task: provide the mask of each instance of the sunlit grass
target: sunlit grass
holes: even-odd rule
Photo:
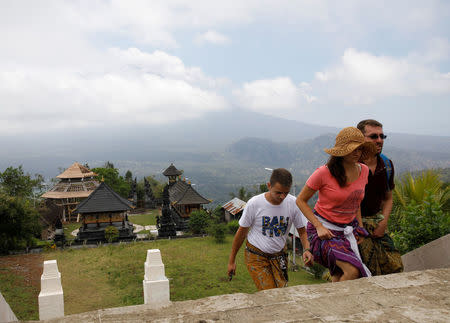
[[[143,304],[143,291],[144,265],[148,249],[160,249],[167,276],[170,282],[170,297],[172,301],[195,299],[216,295],[241,292],[246,293],[254,293],[256,289],[245,266],[242,247],[237,257],[237,274],[230,283],[226,274],[229,253],[231,249],[232,236],[227,236],[225,244],[218,244],[210,237],[147,241],[124,244],[104,245],[94,248],[69,249],[43,252],[45,260],[56,259],[62,279],[66,315],[104,308]],[[14,275],[9,272],[0,271],[0,291],[5,290],[5,280],[11,281],[7,288],[8,298],[13,300],[12,304],[30,304],[26,306],[16,305],[14,310],[19,319],[38,319],[37,296],[38,292],[17,283]],[[301,270],[289,273],[289,285],[312,284],[324,282]]]
[[[211,237],[151,241],[117,245],[107,245],[93,249],[86,248],[82,249],[51,252],[45,254],[46,259],[57,259],[59,269],[62,275],[62,280],[65,299],[65,310],[67,314],[83,312],[101,308],[131,305],[143,304],[142,282],[144,275],[144,263],[146,259],[146,253],[148,249],[160,249],[166,271],[166,275],[170,281],[170,296],[172,301],[178,301],[239,292],[252,293],[256,290],[244,264],[243,249],[239,253],[237,261],[237,274],[230,283],[226,275],[228,258],[231,247],[232,236],[228,236],[225,244],[216,244]],[[290,286],[301,284],[311,284],[323,282],[301,270],[297,272],[290,272]]]

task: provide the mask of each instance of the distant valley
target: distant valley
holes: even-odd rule
[[[169,125],[138,127],[131,129],[110,129],[106,126],[88,130],[67,129],[57,133],[47,133],[37,136],[27,135],[4,137],[0,138],[0,143],[3,147],[0,162],[1,171],[11,165],[23,165],[26,172],[43,174],[47,179],[54,177],[59,173],[59,168],[67,167],[75,161],[86,163],[91,167],[101,166],[105,161],[110,161],[124,174],[129,168],[138,179],[144,176],[155,175],[158,180],[165,180],[160,172],[173,162],[206,198],[213,199],[215,203],[221,203],[229,199],[229,193],[235,191],[241,186],[251,190],[253,186],[267,181],[270,174],[265,168],[285,167],[291,170],[294,175],[297,193],[313,170],[327,161],[328,156],[323,152],[323,148],[333,146],[335,136],[339,129],[314,125],[237,110],[227,112],[212,113],[200,119],[182,122],[175,122]],[[388,135],[384,151],[394,162],[396,173],[432,168],[450,168],[450,137],[428,136],[394,133],[385,129]]]

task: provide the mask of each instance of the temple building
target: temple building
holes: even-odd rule
[[[192,211],[203,209],[203,204],[209,204],[211,201],[202,196],[192,187],[191,183],[180,179],[181,172],[172,164],[162,173],[168,177],[168,190],[171,207],[174,212],[173,218],[177,227],[177,231],[183,231],[188,229],[188,220]]]
[[[90,196],[79,204],[74,213],[79,214],[82,225],[79,230],[77,237],[78,241],[105,241],[105,228],[109,226],[113,226],[117,228],[119,232],[119,239],[132,239],[137,236],[133,233],[133,224],[128,221],[128,213],[133,207],[129,201],[123,198],[115,192],[105,183],[101,183]]]
[[[48,191],[41,196],[44,198],[53,201],[58,206],[62,208],[61,218],[63,222],[74,220],[72,218],[73,212],[80,202],[87,197],[99,186],[99,182],[94,179],[97,175],[86,167],[76,162],[56,177],[61,180]]]

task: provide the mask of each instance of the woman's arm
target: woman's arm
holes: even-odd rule
[[[313,196],[316,191],[305,185],[300,193],[297,198],[296,203],[299,208],[311,224],[316,228],[318,235],[320,239],[330,239],[334,236],[328,229],[324,227],[314,214],[312,210],[307,203],[312,196]]]
[[[360,227],[363,227],[363,225],[361,213],[361,208],[360,206],[357,212],[356,217],[356,218]]]

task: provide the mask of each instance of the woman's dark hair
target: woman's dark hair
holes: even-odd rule
[[[331,156],[327,162],[327,166],[331,174],[337,181],[340,187],[344,187],[346,185],[347,179],[346,175],[345,170],[342,163],[343,161],[343,157]]]

